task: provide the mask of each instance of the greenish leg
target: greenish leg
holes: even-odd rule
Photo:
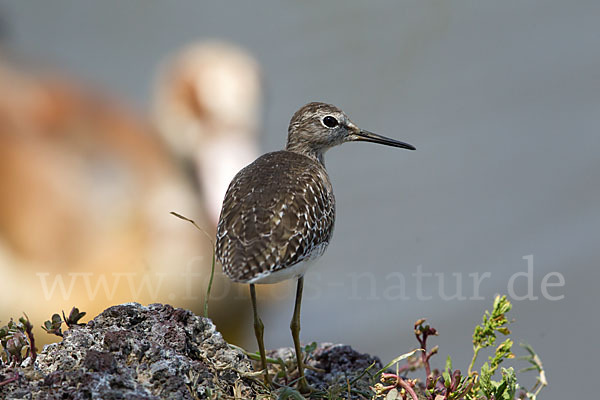
[[[299,337],[300,327],[300,315],[303,286],[303,276],[298,279],[298,280],[294,312],[290,326],[292,333],[295,349],[299,373],[298,389],[303,393],[309,393],[312,389],[308,384],[304,375],[304,366],[301,346]]]
[[[268,372],[263,336],[264,332],[264,326],[262,321],[258,315],[257,308],[256,293],[254,284],[250,284],[250,291],[253,311],[254,319],[254,328],[255,334],[258,344],[261,359],[262,367],[265,372],[264,378],[267,385],[271,386],[271,381]]]

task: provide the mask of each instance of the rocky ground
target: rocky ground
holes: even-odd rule
[[[83,326],[77,326],[65,332],[62,342],[47,345],[32,364],[30,357],[18,367],[0,366],[0,383],[17,375],[18,379],[0,386],[0,399],[213,399],[298,398],[296,394],[284,387],[271,391],[266,388],[244,351],[225,342],[210,320],[195,315],[189,311],[160,304],[144,306],[135,302],[111,307]],[[382,367],[377,358],[358,353],[348,346],[327,344],[321,344],[311,349],[308,359],[307,379],[321,394],[322,398],[368,398],[371,374]],[[278,382],[292,384],[294,377],[294,357],[291,349],[280,349],[269,353],[270,358],[279,359],[280,364],[273,364],[273,373],[279,373]]]

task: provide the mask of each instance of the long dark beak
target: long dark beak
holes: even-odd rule
[[[355,141],[363,141],[376,143],[385,145],[395,147],[403,148],[411,150],[416,150],[416,148],[410,144],[393,139],[389,138],[364,130],[361,130],[357,133],[355,133],[356,137]]]

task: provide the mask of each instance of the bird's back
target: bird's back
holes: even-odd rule
[[[330,181],[323,165],[310,157],[290,151],[279,151],[264,155],[240,171],[232,181],[225,196],[217,233],[216,256],[223,266],[224,273],[237,282],[256,282],[274,272],[283,270],[309,258],[322,254],[332,235],[335,215],[335,202]]]

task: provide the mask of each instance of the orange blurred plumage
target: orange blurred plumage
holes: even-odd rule
[[[110,305],[128,301],[166,302],[200,311],[209,273],[212,248],[210,242],[190,225],[169,215],[169,211],[176,211],[194,219],[213,237],[223,192],[235,173],[256,157],[261,94],[258,65],[248,54],[231,45],[215,41],[186,48],[163,67],[157,83],[154,121],[101,91],[55,73],[39,72],[0,59],[0,239],[0,283],[1,321],[26,311],[37,327],[54,312],[76,306],[93,316]],[[211,316],[224,325],[246,314],[244,307],[232,306],[232,302],[245,302],[247,298],[218,273],[211,301]]]

